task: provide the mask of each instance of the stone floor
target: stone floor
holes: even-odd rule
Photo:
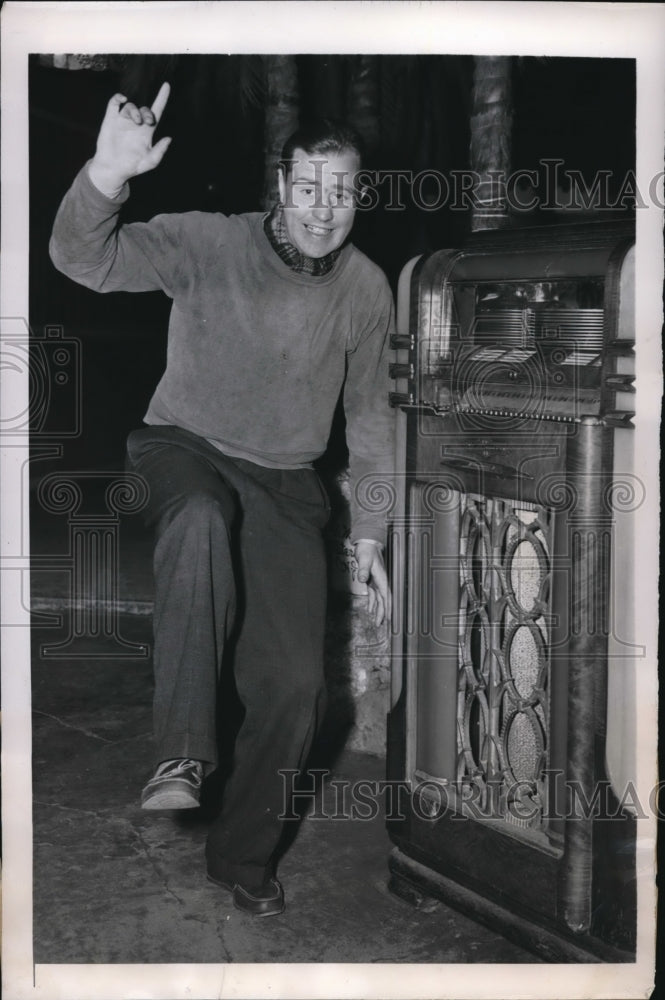
[[[67,614],[61,628],[36,628],[33,633],[34,957],[35,963],[259,963],[263,962],[454,963],[531,963],[538,960],[509,941],[439,903],[413,908],[387,891],[387,862],[391,847],[377,803],[376,815],[369,820],[333,819],[339,798],[331,779],[376,781],[385,775],[381,757],[318,746],[317,765],[331,767],[315,808],[304,818],[278,869],[288,898],[285,914],[269,920],[254,920],[234,909],[227,894],[206,881],[202,853],[210,816],[209,804],[186,813],[147,813],[140,810],[137,796],[151,766],[151,666],[149,658],[71,657],[76,650],[46,650],[67,636]],[[150,643],[150,616],[126,615],[117,622],[124,640],[140,645]],[[100,638],[96,653],[111,652]]]
[[[41,490],[32,505],[31,532],[33,563],[31,596],[34,619],[32,652],[34,877],[34,962],[40,964],[219,963],[518,963],[523,967],[539,960],[506,939],[431,899],[417,909],[388,892],[388,859],[392,848],[377,799],[376,815],[366,820],[336,819],[338,794],[332,781],[380,780],[386,775],[383,755],[365,752],[369,745],[385,746],[385,734],[363,734],[357,723],[357,700],[341,648],[348,646],[344,610],[333,601],[326,649],[332,707],[310,765],[330,772],[319,787],[321,797],[298,826],[278,869],[286,892],[286,911],[279,917],[257,921],[234,909],[228,894],[206,881],[202,849],[219,788],[210,783],[200,810],[181,813],[146,813],[139,808],[139,793],[150,772],[152,672],[150,657],[152,593],[151,544],[137,514],[123,514],[117,523],[120,544],[115,609],[87,623],[98,634],[82,645],[66,645],[71,624],[67,514]],[[69,513],[73,523],[89,510],[103,511],[109,475],[100,468],[79,478],[87,507]],[[89,468],[90,457],[72,455],[64,468]],[[48,484],[51,472],[60,476],[60,460],[50,469],[47,462],[36,480]]]

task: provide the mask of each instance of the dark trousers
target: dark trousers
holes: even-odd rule
[[[290,786],[278,770],[302,768],[325,707],[323,641],[326,595],[325,557],[321,533],[330,513],[324,488],[313,469],[275,470],[224,455],[198,435],[170,426],[142,428],[129,434],[129,467],[144,478],[151,492],[145,517],[155,530],[154,670],[155,674],[154,717],[157,759],[191,758],[203,761],[208,772],[218,766],[217,699],[225,651],[231,654],[235,685],[246,712],[236,739],[232,771],[224,789],[221,813],[210,829],[206,850],[209,871],[219,878],[254,883],[272,872],[271,860],[282,832],[285,788]]]

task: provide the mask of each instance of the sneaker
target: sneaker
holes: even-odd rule
[[[146,785],[141,796],[141,805],[143,809],[152,810],[185,809],[198,807],[203,776],[203,766],[200,761],[189,759],[175,759],[161,762],[154,775]]]

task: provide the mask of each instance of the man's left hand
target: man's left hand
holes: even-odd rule
[[[380,546],[369,541],[357,541],[355,545],[355,556],[357,564],[357,575],[359,582],[367,585],[368,599],[368,611],[377,626],[385,620],[389,621],[391,613],[391,595],[383,555]]]

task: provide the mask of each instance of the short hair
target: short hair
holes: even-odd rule
[[[282,149],[280,164],[287,174],[289,166],[295,159],[294,154],[296,149],[301,149],[309,155],[317,155],[329,153],[337,154],[349,150],[355,152],[362,164],[364,153],[364,145],[360,134],[347,122],[331,118],[318,118],[303,122],[299,128],[287,138]]]

